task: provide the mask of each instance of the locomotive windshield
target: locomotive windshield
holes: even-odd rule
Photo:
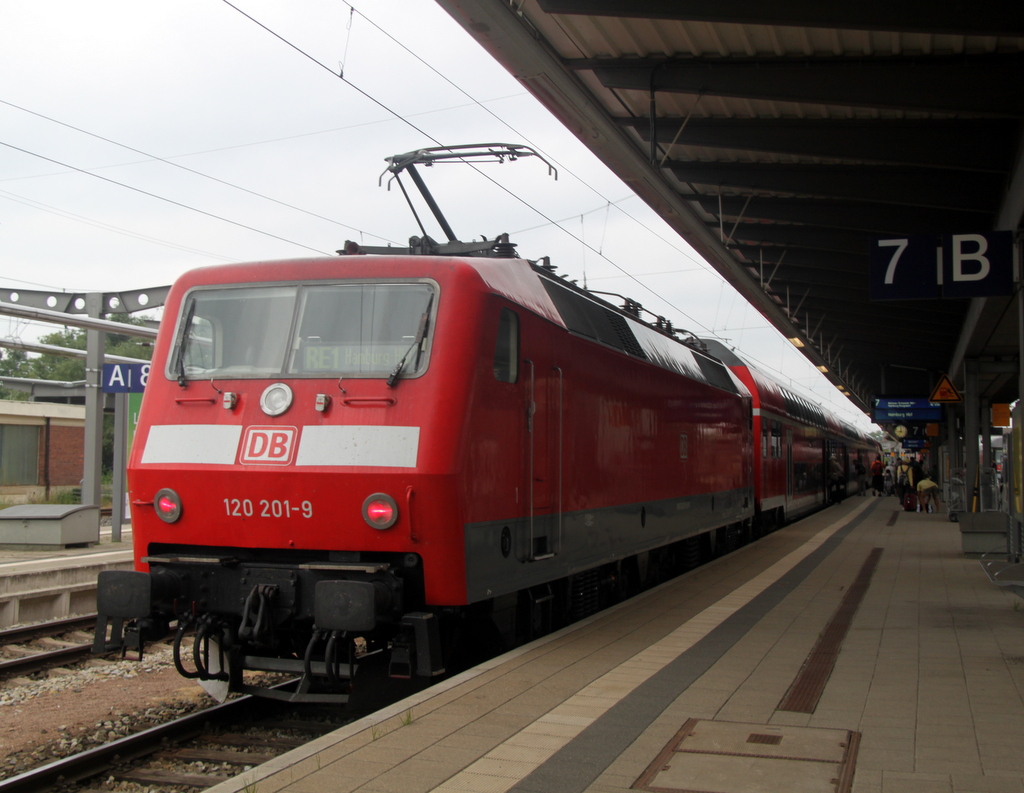
[[[427,332],[434,291],[429,283],[341,283],[248,287],[194,291],[185,302],[176,348],[170,360],[168,377],[191,379],[263,377],[283,375],[389,377],[400,365],[403,376],[414,376],[426,369]]]

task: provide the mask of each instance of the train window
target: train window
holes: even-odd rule
[[[168,375],[174,377],[196,378],[265,376],[280,373],[284,360],[297,290],[295,286],[284,286],[196,291],[184,304],[185,313],[175,354],[171,356]]]
[[[426,283],[400,284],[358,283],[354,284],[312,285],[303,288],[296,336],[288,369],[289,373],[321,373],[335,375],[389,375],[400,365],[405,376],[419,374],[426,366],[427,335],[434,290]]]
[[[518,315],[509,309],[503,308],[500,313],[493,368],[495,379],[501,382],[510,383],[515,383],[518,377],[519,333]]]
[[[768,432],[769,428],[768,421],[762,417],[761,421],[762,435],[762,458],[768,458],[768,452],[769,442],[768,440],[769,436]]]
[[[434,290],[428,283],[348,283],[244,287],[194,290],[185,301],[174,354],[169,358],[168,377],[191,379],[266,377],[284,373],[329,376],[387,376],[399,370],[403,375],[417,374],[425,370]]]
[[[721,362],[695,352],[694,357],[698,364],[708,383],[721,389],[736,393],[736,388],[726,368]]]
[[[778,459],[782,457],[782,441],[781,437],[782,425],[780,421],[774,420],[771,423],[772,440],[771,438],[771,458]]]

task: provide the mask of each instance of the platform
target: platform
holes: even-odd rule
[[[896,499],[863,497],[848,500],[632,600],[471,670],[210,789],[211,793],[287,791],[291,793],[545,792],[712,791],[719,793],[814,793],[818,791],[1024,793],[1024,700],[1024,613],[1015,597],[989,582],[977,561],[962,557],[959,529],[943,515],[898,512]]]
[[[99,543],[83,547],[34,549],[0,548],[0,628],[20,624],[94,612],[97,574],[102,570],[117,569],[131,569],[133,559],[130,526],[122,526],[122,540],[118,543],[112,543],[110,526],[100,528]]]

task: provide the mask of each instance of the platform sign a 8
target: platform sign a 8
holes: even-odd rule
[[[107,393],[143,393],[150,374],[151,363],[119,363],[117,364],[103,364],[102,377],[102,392]]]

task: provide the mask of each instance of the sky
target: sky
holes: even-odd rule
[[[508,233],[526,258],[549,256],[560,272],[594,289],[629,296],[682,329],[721,339],[798,391],[864,429],[870,422],[730,286],[431,0],[304,0],[300,3],[227,0],[3,0],[0,4],[0,290],[114,291],[165,286],[190,269],[217,264],[334,254],[349,238],[370,245],[403,244],[419,231],[400,191],[381,179],[387,156],[429,146],[500,142],[531,145],[558,169],[557,181],[539,159],[487,165],[444,164],[422,172],[445,215],[461,240]],[[32,340],[53,328],[0,316],[0,335]],[[444,239],[440,230],[427,224],[432,237]]]

